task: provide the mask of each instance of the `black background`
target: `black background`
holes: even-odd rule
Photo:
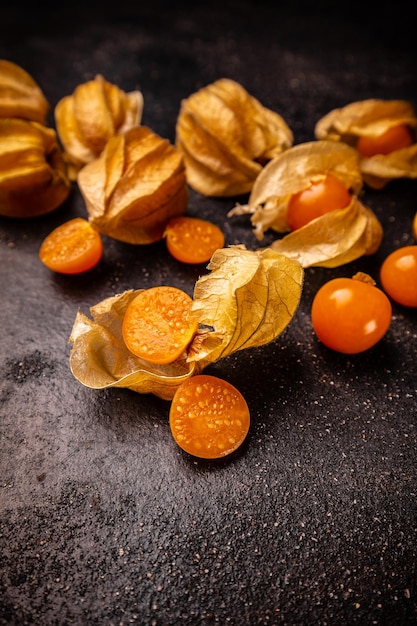
[[[37,252],[44,237],[57,225],[86,211],[76,186],[67,202],[51,215],[31,220],[0,219],[0,284],[1,288],[0,383],[0,624],[194,625],[249,626],[274,624],[367,625],[416,625],[416,338],[416,311],[393,305],[393,324],[384,339],[367,353],[349,357],[330,352],[317,341],[310,324],[310,305],[315,292],[327,279],[366,270],[378,281],[379,264],[394,247],[415,243],[410,226],[417,207],[417,181],[400,180],[378,192],[366,190],[363,199],[376,213],[384,228],[384,241],[376,254],[334,270],[308,268],[299,310],[286,331],[270,345],[233,355],[205,370],[234,383],[249,402],[252,422],[247,441],[238,453],[218,464],[197,460],[181,452],[170,436],[168,421],[169,402],[123,390],[94,391],[83,387],[70,375],[68,339],[76,313],[126,289],[173,283],[189,292],[206,267],[184,266],[170,258],[163,243],[136,247],[106,238],[103,262],[90,273],[76,277],[55,276],[40,263]],[[54,127],[53,109],[59,99],[99,73],[126,91],[140,89],[144,96],[143,123],[172,142],[181,99],[222,76],[237,80],[264,105],[280,113],[293,131],[295,143],[312,140],[315,122],[333,108],[366,98],[405,99],[417,106],[417,82],[414,26],[407,7],[401,3],[359,4],[291,2],[244,2],[187,3],[139,2],[72,3],[40,6],[23,2],[3,7],[0,25],[0,57],[19,64],[35,78],[51,105],[49,124]],[[188,213],[212,220],[224,229],[227,244],[244,243],[253,250],[260,245],[254,238],[247,218],[226,218],[236,199],[208,199],[190,191]],[[262,245],[275,238],[269,232]]]

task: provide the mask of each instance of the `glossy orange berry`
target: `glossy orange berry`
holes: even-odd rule
[[[390,301],[386,294],[374,284],[374,280],[365,274],[359,273],[352,278],[341,277],[330,280],[319,289],[313,300],[311,312],[312,325],[317,336],[324,345],[336,351],[347,354],[356,354],[364,351],[374,346],[386,333],[390,325],[392,317],[392,309]]]
[[[411,245],[396,249],[387,256],[382,264],[380,271],[380,279],[383,288],[390,298],[401,305],[408,307],[417,307],[417,245]]]
[[[410,128],[405,125],[399,125],[388,129],[386,132],[377,137],[367,137],[363,136],[358,139],[356,148],[363,157],[371,157],[379,154],[386,155],[398,150],[408,147],[414,143],[414,140]]]
[[[287,210],[287,222],[290,229],[295,230],[305,225],[314,219],[334,210],[347,207],[351,201],[351,195],[346,187],[337,177],[329,173],[326,176],[316,180],[312,180],[307,188],[297,193],[293,194],[289,202]]]

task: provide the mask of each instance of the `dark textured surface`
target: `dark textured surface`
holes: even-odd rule
[[[335,270],[307,269],[302,301],[295,318],[281,337],[269,346],[232,356],[206,370],[233,382],[246,397],[253,418],[249,438],[238,455],[222,463],[199,462],[182,454],[171,438],[167,420],[169,403],[125,390],[93,391],[82,387],[69,373],[67,341],[76,313],[122,290],[170,283],[190,291],[204,268],[182,266],[169,257],[163,244],[137,248],[106,239],[103,263],[85,277],[54,276],[37,259],[40,242],[58,224],[86,210],[75,187],[68,202],[51,216],[29,221],[0,220],[0,277],[1,285],[0,386],[0,625],[218,625],[249,626],[273,624],[368,625],[417,625],[416,610],[416,442],[416,312],[395,305],[392,328],[377,347],[355,358],[334,354],[320,345],[311,329],[309,311],[314,292],[327,279],[361,270],[377,276],[382,259],[395,247],[413,242],[410,223],[417,208],[417,182],[397,181],[381,192],[366,191],[365,200],[382,222],[386,234],[378,254]],[[293,3],[276,8],[246,1],[188,8],[186,3],[102,4],[43,6],[33,15],[31,4],[3,8],[0,26],[0,56],[20,64],[38,81],[53,108],[59,99],[99,72],[126,91],[141,88],[145,101],[143,123],[172,141],[181,98],[222,76],[234,78],[265,105],[279,112],[293,130],[296,143],[312,139],[315,121],[335,107],[368,97],[405,98],[417,105],[416,59],[411,20],[399,3],[381,4],[371,10],[352,5]],[[207,199],[191,192],[188,212],[211,219],[224,228],[228,244],[243,242],[253,249],[257,246],[246,219],[225,217],[235,201]]]

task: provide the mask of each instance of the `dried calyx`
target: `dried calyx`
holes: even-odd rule
[[[353,102],[345,106],[331,111],[319,120],[315,127],[315,137],[320,140],[326,139],[332,141],[345,143],[357,149],[360,139],[374,140],[399,127],[405,128],[410,133],[411,141],[404,147],[383,153],[377,153],[360,159],[360,169],[365,183],[370,187],[376,189],[381,189],[392,180],[402,178],[417,178],[417,143],[416,139],[417,125],[417,115],[411,103],[403,100],[391,100],[369,99],[363,101]]]
[[[2,166],[0,170],[0,214],[8,217],[25,218],[34,217],[51,212],[63,203],[70,193],[70,183],[67,177],[65,165],[62,154],[57,142],[55,131],[40,124],[15,118],[0,119],[0,158]]]
[[[287,218],[288,207],[291,197],[307,187],[312,179],[330,172],[347,187],[352,197],[349,205],[321,216],[302,227],[273,242],[270,246],[278,252],[299,261],[303,267],[315,266],[332,267],[340,266],[364,255],[374,254],[382,241],[382,226],[373,212],[360,201],[359,197],[363,184],[357,150],[343,143],[323,140],[308,142],[292,147],[266,165],[256,180],[247,205],[238,205],[229,212],[229,216],[249,214],[257,238],[261,241],[268,228],[283,234],[290,230]]]
[[[37,122],[45,125],[50,106],[41,89],[31,76],[22,68],[14,63],[7,60],[0,59],[0,118],[17,118]]]
[[[64,154],[68,165],[70,179],[75,180],[78,171],[86,164],[97,158],[102,152],[111,137],[122,134],[131,128],[140,124],[143,110],[143,97],[141,92],[137,90],[127,93],[122,90],[117,86],[105,80],[101,75],[97,75],[94,79],[78,85],[72,94],[61,99],[55,107],[55,118],[58,135],[64,148]]]
[[[100,156],[82,168],[77,177],[78,186],[85,201],[90,222],[102,234],[131,244],[148,244],[162,239],[165,228],[171,218],[185,213],[188,199],[188,192],[182,155],[173,145],[144,126],[138,126],[111,138]]]
[[[51,212],[63,203],[70,193],[70,185],[64,160],[57,138],[55,130],[46,126],[46,120],[49,109],[49,104],[38,85],[24,69],[9,61],[0,59],[0,215],[15,218],[31,218]]]
[[[79,311],[76,317],[69,341],[72,345],[70,356],[70,365],[73,375],[83,384],[91,388],[126,387],[140,393],[152,393],[164,399],[171,399],[181,383],[200,372],[209,365],[238,351],[264,345],[276,339],[290,323],[297,309],[301,297],[304,273],[299,263],[272,250],[250,251],[243,246],[232,246],[215,252],[208,267],[211,273],[200,278],[195,284],[193,300],[189,314],[191,319],[198,323],[198,330],[188,347],[175,361],[164,365],[159,365],[133,355],[127,348],[123,339],[122,326],[125,313],[129,305],[140,291],[130,290],[102,301],[90,309],[91,319]]]
[[[293,134],[282,117],[277,113],[265,107],[239,84],[232,80],[223,78],[203,88],[182,101],[176,125],[176,145],[183,154],[186,168],[187,181],[192,188],[206,196],[228,197],[249,193],[256,178],[266,163],[291,146],[293,142]]]

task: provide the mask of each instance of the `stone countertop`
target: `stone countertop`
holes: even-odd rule
[[[1,347],[0,420],[0,625],[144,625],[148,626],[369,625],[399,626],[417,624],[416,607],[417,313],[394,304],[391,330],[376,347],[356,357],[333,353],[318,342],[310,324],[310,306],[316,290],[328,279],[364,271],[376,277],[383,259],[394,247],[414,243],[410,225],[417,208],[417,181],[400,180],[379,192],[366,190],[363,198],[384,225],[384,239],[377,253],[336,269],[306,269],[301,305],[290,325],[274,343],[232,355],[207,370],[233,383],[246,398],[251,412],[251,430],[240,452],[218,464],[187,457],[173,442],[168,425],[169,402],[127,390],[92,391],[79,384],[70,373],[68,339],[76,313],[117,292],[167,283],[189,290],[206,268],[182,265],[169,257],[163,242],[141,247],[106,239],[102,263],[86,275],[68,277],[51,274],[37,259],[43,237],[64,220],[86,213],[77,187],[59,210],[38,220],[0,220]],[[315,122],[331,109],[365,98],[406,99],[417,105],[416,58],[409,21],[400,5],[381,5],[377,16],[350,5],[344,10],[324,1],[311,11],[306,3],[285,3],[274,9],[262,2],[206,3],[205,7],[155,1],[143,8],[122,2],[40,8],[36,17],[14,5],[5,9],[0,28],[0,56],[23,66],[39,84],[53,107],[79,84],[100,74],[126,91],[141,89],[145,103],[143,123],[173,142],[180,100],[222,76],[235,79],[266,106],[280,113],[294,132],[295,143],[312,140]],[[190,191],[189,213],[210,219],[223,227],[227,243],[258,247],[247,220],[226,217],[235,200],[206,198]]]

